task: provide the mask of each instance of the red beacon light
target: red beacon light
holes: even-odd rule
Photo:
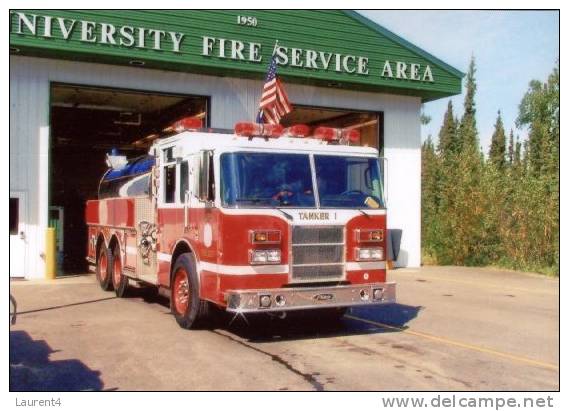
[[[285,129],[283,135],[284,136],[291,137],[304,138],[309,136],[310,134],[310,127],[304,124],[296,124]]]
[[[280,137],[283,133],[284,129],[282,125],[278,124],[267,124],[247,122],[240,122],[235,124],[234,130],[235,134],[239,136],[252,137],[258,136],[268,138],[276,138]]]
[[[340,132],[341,130],[336,128],[328,127],[319,127],[314,130],[314,135],[313,133],[314,138],[315,138],[330,142],[333,141],[337,141],[341,138]]]
[[[165,130],[167,131],[172,130],[179,133],[180,132],[191,130],[196,130],[202,128],[202,119],[195,117],[185,117],[175,122]]]
[[[346,141],[348,143],[358,143],[360,140],[360,134],[359,130],[355,129],[343,129],[342,132],[342,139]]]
[[[318,127],[314,132],[314,138],[329,142],[333,142],[343,144],[357,143],[360,139],[360,132],[356,129],[344,129],[328,127]]]

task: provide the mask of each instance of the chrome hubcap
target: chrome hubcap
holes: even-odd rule
[[[187,280],[183,280],[179,282],[177,292],[177,298],[179,303],[184,305],[188,303],[189,299],[189,289],[188,282]]]

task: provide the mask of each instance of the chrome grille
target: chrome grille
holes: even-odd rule
[[[343,263],[343,244],[338,245],[294,245],[292,250],[293,254],[293,262],[295,265],[302,264],[337,263]]]
[[[343,226],[294,226],[292,232],[292,281],[316,281],[339,280],[343,278],[344,274],[344,231]]]
[[[343,243],[343,226],[295,226],[293,229],[292,244],[305,244],[328,243]]]

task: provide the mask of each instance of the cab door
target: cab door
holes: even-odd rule
[[[197,249],[199,254],[201,286],[200,294],[206,298],[213,299],[217,298],[219,247],[218,241],[219,237],[219,212],[215,205],[215,191],[216,177],[214,173],[214,161],[213,150],[203,150],[194,159],[194,170],[195,194],[190,196],[191,216],[190,223],[196,230]]]

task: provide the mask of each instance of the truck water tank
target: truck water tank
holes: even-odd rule
[[[128,160],[127,164],[119,169],[114,169],[110,168],[104,175],[99,185],[98,198],[100,199],[122,197],[148,197],[151,193],[151,171],[156,161],[153,156],[147,155]]]

